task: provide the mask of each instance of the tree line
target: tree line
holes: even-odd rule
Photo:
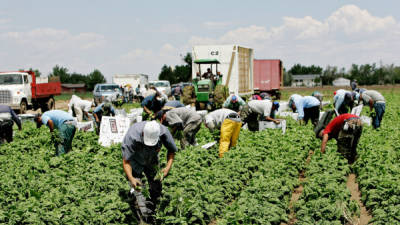
[[[396,84],[400,83],[400,67],[393,64],[389,65],[383,65],[377,66],[376,63],[371,64],[361,64],[363,65],[352,64],[351,68],[347,70],[343,67],[339,68],[335,66],[327,66],[324,70],[322,67],[313,65],[309,66],[298,64],[293,65],[288,71],[284,70],[284,86],[290,86],[293,80],[291,75],[297,75],[316,74],[321,75],[319,79],[317,78],[316,82],[322,82],[322,85],[332,85],[332,82],[337,78],[342,77],[351,80],[357,80],[357,83],[361,85],[389,84]]]
[[[77,72],[70,73],[66,67],[62,67],[62,66],[58,65],[54,66],[48,77],[59,77],[61,83],[76,84],[85,84],[87,89],[87,90],[92,91],[97,83],[105,83],[106,81],[105,77],[104,76],[100,71],[96,69],[90,73],[89,74],[85,74],[75,73]],[[37,77],[41,77],[41,73],[39,70],[30,68],[29,71],[33,71]],[[20,71],[25,71],[22,69],[20,69]]]

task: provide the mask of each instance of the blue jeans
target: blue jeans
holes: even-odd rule
[[[374,118],[373,119],[373,126],[375,129],[380,127],[380,124],[382,120],[383,116],[385,112],[385,103],[375,103],[374,106],[375,112],[376,114]]]

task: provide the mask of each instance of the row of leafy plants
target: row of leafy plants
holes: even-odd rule
[[[365,128],[359,144],[359,157],[354,166],[354,170],[358,177],[358,181],[362,196],[362,200],[367,208],[372,214],[372,224],[400,224],[400,141],[400,97],[395,93],[388,93],[385,97],[387,101],[386,111],[382,125],[377,131],[370,128]]]
[[[350,168],[346,160],[337,152],[335,143],[331,142],[327,147],[327,151],[323,154],[318,150],[319,145],[315,145],[316,150],[312,156],[310,161],[305,170],[305,180],[303,183],[303,191],[299,199],[295,204],[296,224],[345,224],[353,221],[354,217],[359,216],[359,207],[357,201],[350,200],[351,196],[350,191],[346,188],[347,176],[350,172]]]
[[[299,179],[299,171],[304,169],[306,160],[312,137],[310,129],[298,128],[296,134],[289,132],[289,134],[283,136],[279,133],[266,131],[262,132],[266,135],[265,143],[271,150],[267,152],[267,158],[259,164],[259,169],[253,174],[253,178],[243,189],[237,199],[226,208],[217,220],[217,224],[279,224],[288,222],[289,209],[289,205],[294,188],[300,184]]]
[[[17,132],[13,143],[0,146],[0,223],[9,224],[81,224],[85,223],[98,224],[107,224],[114,223],[118,224],[135,223],[135,218],[132,214],[126,193],[129,187],[123,175],[121,163],[121,152],[118,145],[110,148],[104,148],[98,145],[97,136],[93,133],[77,132],[73,142],[73,151],[61,157],[55,157],[55,150],[51,141],[51,136],[47,128],[36,129],[33,124],[25,123],[21,132]]]

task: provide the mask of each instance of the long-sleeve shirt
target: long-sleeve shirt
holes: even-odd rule
[[[169,110],[166,114],[166,120],[170,126],[173,126],[184,127],[188,124],[192,122],[199,121],[201,122],[202,117],[195,111],[191,109],[183,107],[179,108],[177,108]]]
[[[75,95],[73,95],[69,103],[69,108],[72,108],[72,106],[77,107],[82,109],[82,111],[89,112],[91,108],[92,104],[92,102],[87,100],[83,100],[77,96]]]
[[[13,120],[17,125],[19,127],[21,127],[21,122],[20,120],[13,110],[9,106],[5,105],[0,105],[0,117],[4,117],[4,118]]]
[[[304,117],[304,108],[309,108],[318,106],[319,108],[320,103],[318,99],[312,96],[307,96],[299,98],[298,98],[294,101],[296,108],[298,112],[298,117],[299,119],[303,119]]]
[[[103,109],[103,105],[106,103],[103,103],[99,105],[93,110],[93,113],[97,113],[95,114],[102,116],[104,112]],[[114,115],[115,115],[115,111],[114,107],[111,106],[110,111],[111,114]]]
[[[236,115],[236,112],[232,110],[226,108],[222,108],[209,113],[205,116],[205,122],[210,130],[217,129],[219,130],[220,129],[223,122],[230,114],[235,113]],[[209,126],[209,124],[213,124],[213,126]]]
[[[351,94],[351,92],[349,91],[347,91],[343,89],[340,89],[336,91],[336,94],[333,99],[334,101],[334,105],[336,110],[339,111],[339,109],[343,103],[344,101],[346,93],[347,94]]]
[[[122,154],[123,159],[131,161],[131,165],[134,166],[133,161],[143,166],[150,166],[156,164],[158,161],[158,154],[163,144],[165,146],[169,153],[174,153],[178,150],[176,146],[173,138],[169,130],[164,126],[160,124],[160,132],[159,139],[158,143],[154,146],[146,146],[144,143],[143,134],[143,130],[145,125],[148,121],[143,121],[132,125],[127,132],[124,138],[121,146]]]
[[[163,105],[163,101],[161,101],[157,100],[155,95],[150,95],[152,96],[145,97],[141,104],[142,107],[145,107],[154,112],[157,112],[162,109]]]

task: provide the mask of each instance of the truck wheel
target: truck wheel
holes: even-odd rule
[[[27,110],[27,103],[24,99],[20,104],[20,108],[19,113],[21,114],[25,114]]]
[[[55,108],[55,101],[53,97],[52,97],[48,99],[47,104],[47,109],[50,110],[54,110]]]

